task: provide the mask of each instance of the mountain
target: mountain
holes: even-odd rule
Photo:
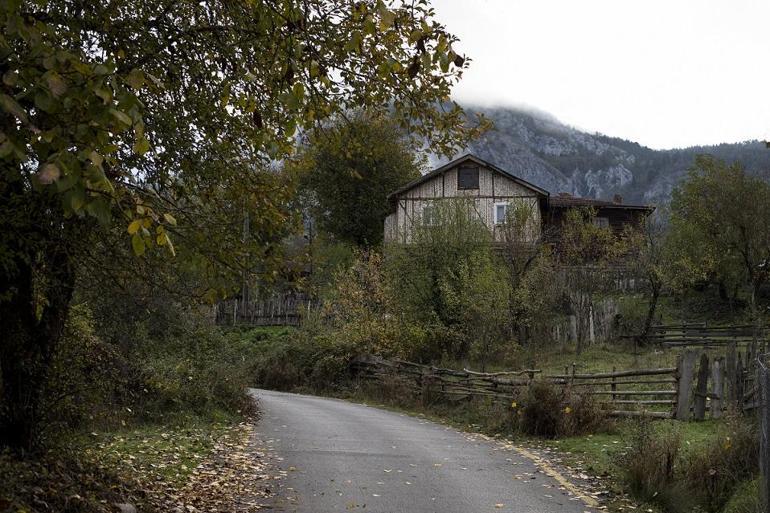
[[[667,202],[675,185],[683,179],[697,154],[710,154],[729,162],[740,161],[750,173],[770,176],[770,150],[760,141],[666,150],[654,150],[631,141],[599,134],[591,134],[563,124],[548,114],[509,108],[469,108],[474,111],[483,113],[494,122],[494,128],[469,145],[465,152],[470,152],[504,169],[553,193],[566,192],[581,196],[610,199],[616,194],[621,195],[626,203],[661,204]]]

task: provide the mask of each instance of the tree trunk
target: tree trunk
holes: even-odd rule
[[[660,293],[660,286],[654,285],[652,288],[652,292],[645,321],[642,332],[639,338],[640,342],[645,346],[647,343],[656,311]]]
[[[58,203],[25,191],[19,187],[19,182],[6,181],[0,184],[0,200],[6,205],[22,200],[26,204],[27,216],[17,216],[5,227],[8,231],[0,240],[0,246],[6,257],[0,277],[0,316],[3,332],[0,350],[0,444],[22,453],[35,448],[41,420],[41,395],[46,380],[53,351],[62,335],[74,287],[73,260],[69,251],[74,237],[73,230],[78,221],[55,214],[61,211]]]

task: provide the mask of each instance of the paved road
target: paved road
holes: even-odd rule
[[[257,428],[258,434],[281,460],[280,467],[288,473],[279,488],[270,511],[313,513],[347,512],[398,513],[472,513],[495,512],[538,513],[581,513],[593,510],[559,486],[555,480],[540,472],[530,460],[501,444],[414,417],[338,400],[260,390],[253,390],[263,413]]]

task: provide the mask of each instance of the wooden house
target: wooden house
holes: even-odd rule
[[[595,223],[620,231],[627,223],[638,224],[653,211],[653,207],[642,205],[625,205],[616,197],[613,202],[587,198],[580,198],[563,193],[553,196],[549,192],[473,155],[467,154],[424,175],[390,194],[388,198],[391,210],[384,223],[384,239],[386,243],[408,243],[412,241],[415,228],[420,225],[430,225],[438,222],[435,213],[443,200],[463,198],[470,204],[472,212],[488,227],[495,242],[503,242],[511,235],[505,223],[511,210],[520,209],[531,213],[523,233],[519,234],[518,241],[533,243],[542,239],[544,234],[557,233],[568,209],[578,207],[592,207],[596,213]]]

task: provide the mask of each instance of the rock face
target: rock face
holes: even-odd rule
[[[626,203],[640,203],[661,204],[667,202],[675,185],[684,178],[697,154],[711,154],[728,162],[739,161],[752,173],[770,176],[770,152],[761,141],[667,150],[653,150],[628,140],[584,132],[561,123],[550,115],[508,108],[471,108],[472,111],[482,112],[494,122],[495,127],[461,153],[470,152],[504,169],[553,193],[564,192],[582,196],[608,199],[617,194],[621,195]]]

